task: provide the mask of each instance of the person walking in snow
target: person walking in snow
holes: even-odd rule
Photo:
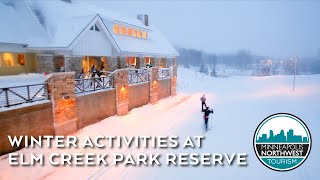
[[[213,113],[213,109],[210,110],[208,106],[206,106],[206,110],[205,108],[204,110],[202,105],[202,112],[204,112],[204,116],[205,126],[205,130],[208,131],[208,122],[210,113],[214,114]]]
[[[203,95],[200,99],[202,104],[201,107],[202,105],[202,111],[204,108],[204,106],[207,107],[206,103],[206,99],[204,93]]]

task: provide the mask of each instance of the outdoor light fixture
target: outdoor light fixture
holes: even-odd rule
[[[126,89],[124,85],[122,85],[121,90],[121,92],[124,92]]]
[[[157,79],[153,81],[153,85],[156,85],[157,83]]]

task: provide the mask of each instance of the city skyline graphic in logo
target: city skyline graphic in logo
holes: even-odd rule
[[[309,154],[311,147],[311,136],[309,131],[307,127],[302,120],[295,116],[290,114],[284,113],[279,113],[270,116],[263,120],[260,124],[256,130],[254,137],[254,146],[255,152],[260,161],[266,166],[271,169],[279,171],[288,171],[298,167],[305,161]]]

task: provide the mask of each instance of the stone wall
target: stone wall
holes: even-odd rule
[[[62,67],[65,67],[65,61],[64,56],[54,56],[53,60],[54,66],[54,71],[57,72],[61,72]]]
[[[66,135],[73,132],[77,130],[76,104],[75,97],[75,72],[62,72],[60,73],[53,73],[48,81],[48,87],[50,98],[52,102],[52,110],[54,126],[55,130],[55,134],[62,135]]]
[[[47,72],[45,73],[50,73],[55,72],[54,67],[53,57],[52,55],[42,54],[38,54],[36,55],[37,63],[37,72],[40,73]]]
[[[159,93],[158,98],[161,99],[168,97],[171,95],[171,78],[167,78],[169,79],[163,79],[158,81],[159,87]]]
[[[45,102],[43,103],[29,106],[0,112],[0,155],[17,150],[17,149],[11,147],[8,139],[8,135],[15,136],[25,135],[38,137],[44,135],[54,135],[53,120],[52,110],[52,106],[51,102]]]
[[[64,61],[65,67],[65,71],[68,72],[74,71],[76,75],[80,73],[82,69],[82,57],[70,57],[66,56],[65,59],[65,63]]]
[[[114,88],[110,90],[101,91],[97,92],[83,95],[80,95],[76,96],[76,104],[78,123],[78,129],[82,128],[88,125],[93,124],[102,120],[108,117],[112,116],[116,114],[116,93]]]
[[[144,83],[132,85],[129,85],[129,110],[148,104],[150,100],[149,93],[150,93],[149,82]]]
[[[117,69],[118,69],[118,63],[119,65],[118,58],[116,57],[109,57],[107,62],[108,62],[109,71],[113,72],[114,71]]]

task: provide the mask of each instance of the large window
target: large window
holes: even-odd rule
[[[113,33],[115,34],[119,34],[125,36],[133,37],[141,39],[148,39],[148,32],[142,30],[136,29],[129,27],[124,26],[122,25],[114,24],[113,27]]]
[[[132,36],[132,28],[128,28],[127,31],[127,36]]]
[[[136,57],[126,57],[126,62],[128,66],[128,67],[132,67],[136,66]]]
[[[145,57],[145,64],[150,64],[151,62],[151,58],[149,57]]]
[[[17,60],[18,64],[23,65],[25,65],[25,55],[23,54],[17,54]]]
[[[137,37],[137,30],[133,30],[133,37]]]
[[[143,32],[142,34],[142,38],[145,39],[147,39],[147,32]]]
[[[113,26],[113,30],[114,34],[119,34],[119,25],[115,24]]]
[[[138,38],[142,38],[142,31],[138,31],[137,36]]]
[[[6,53],[0,53],[0,66],[16,66],[23,65],[21,66],[25,65],[26,61],[25,56],[25,54],[19,53],[20,54],[14,53],[4,52]]]
[[[121,35],[125,35],[124,36],[127,34],[126,31],[126,27],[122,26],[121,25],[120,30]]]
[[[14,58],[15,60],[13,53],[3,53],[2,56],[2,63],[0,63],[4,66],[14,66]]]

